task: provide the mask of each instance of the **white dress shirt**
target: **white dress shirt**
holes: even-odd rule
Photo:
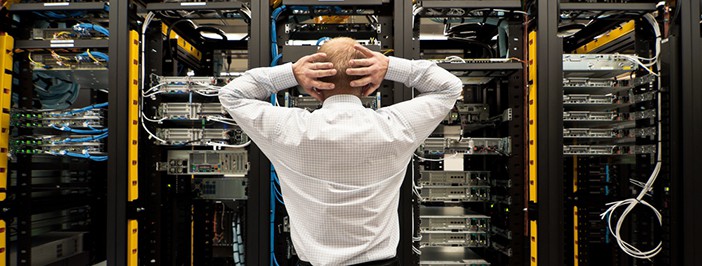
[[[278,91],[298,85],[290,63],[274,67],[251,69],[221,89],[219,95],[220,101],[236,122],[270,160],[278,173],[282,195],[289,215],[292,241],[300,259],[315,265],[350,265],[395,257],[399,239],[398,204],[400,187],[414,151],[436,127],[454,105],[462,90],[462,82],[458,78],[431,62],[422,60],[414,61],[390,57],[386,79],[403,83],[418,90],[421,94],[414,99],[376,110],[365,108],[358,97],[351,95],[334,95],[325,100],[321,109],[311,112],[297,108],[276,107],[264,100]]]

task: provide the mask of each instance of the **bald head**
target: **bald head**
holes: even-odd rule
[[[335,90],[323,91],[328,96],[335,94],[353,94],[360,95],[361,87],[351,87],[350,82],[360,77],[358,76],[351,76],[346,74],[346,70],[349,66],[350,60],[354,59],[367,58],[353,47],[357,42],[353,39],[345,37],[338,37],[325,42],[320,48],[318,52],[326,54],[329,62],[333,63],[334,67],[337,71],[335,76],[328,77],[319,79],[322,81],[332,83],[335,85]]]

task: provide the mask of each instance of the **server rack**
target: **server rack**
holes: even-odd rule
[[[9,195],[5,202],[1,262],[5,265],[46,265],[54,263],[88,264],[105,260],[107,236],[105,228],[108,213],[104,207],[107,203],[106,163],[109,153],[107,140],[110,117],[108,94],[110,90],[107,79],[109,55],[109,6],[107,2],[101,1],[61,4],[26,1],[12,4],[5,0],[2,11],[7,16],[2,25],[3,37],[3,141],[3,192]],[[60,251],[52,253],[45,250]]]
[[[490,178],[486,185],[490,192],[490,196],[485,203],[462,203],[457,205],[449,199],[420,199],[434,193],[437,188],[428,180],[435,170],[451,175],[465,172],[449,172],[448,160],[454,157],[447,150],[441,158],[424,153],[427,159],[415,158],[413,171],[408,171],[408,180],[414,180],[418,184],[419,195],[413,195],[409,186],[410,199],[415,203],[413,211],[401,218],[415,221],[413,235],[416,250],[406,264],[443,265],[447,263],[468,263],[472,265],[522,265],[527,263],[526,256],[529,250],[526,241],[526,212],[520,211],[527,207],[523,197],[526,193],[524,165],[526,165],[526,60],[526,27],[528,18],[520,1],[423,1],[414,7],[412,14],[412,32],[411,53],[405,56],[415,59],[440,59],[438,65],[457,74],[464,82],[463,99],[458,101],[456,114],[461,120],[460,132],[451,133],[453,111],[432,136],[450,140],[455,133],[460,142],[463,137],[470,142],[480,143],[482,138],[492,138],[496,140],[508,140],[504,148],[510,151],[485,155],[469,150],[459,156],[460,171],[488,171]],[[426,215],[430,208],[447,211],[457,208],[477,211],[490,217],[490,226],[485,228],[486,245],[459,244],[436,239],[438,227],[456,233],[456,228],[427,226],[434,220],[429,220]],[[458,33],[443,39],[432,36],[431,27],[438,22],[451,32],[453,27],[485,25],[471,30],[491,32],[490,25],[494,25],[497,39],[489,52],[478,42],[491,42],[478,34],[474,42],[461,43]],[[467,180],[443,182],[445,186],[468,185]],[[497,119],[493,126],[483,127],[488,117]],[[471,108],[484,109],[474,114]],[[483,209],[480,204],[488,204]],[[425,150],[429,144],[425,141]]]

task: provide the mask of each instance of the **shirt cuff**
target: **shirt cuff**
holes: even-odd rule
[[[276,66],[269,68],[269,75],[272,84],[275,91],[273,93],[289,88],[299,85],[297,81],[292,70],[292,63],[287,63],[285,64]]]
[[[389,57],[389,62],[388,69],[386,74],[385,79],[397,82],[406,83],[409,79],[411,73],[412,67],[411,61],[406,59],[394,57]]]

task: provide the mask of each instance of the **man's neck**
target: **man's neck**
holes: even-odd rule
[[[335,90],[323,91],[322,94],[324,100],[325,100],[335,95],[352,95],[361,98],[361,92],[362,91],[353,89],[351,90]]]

